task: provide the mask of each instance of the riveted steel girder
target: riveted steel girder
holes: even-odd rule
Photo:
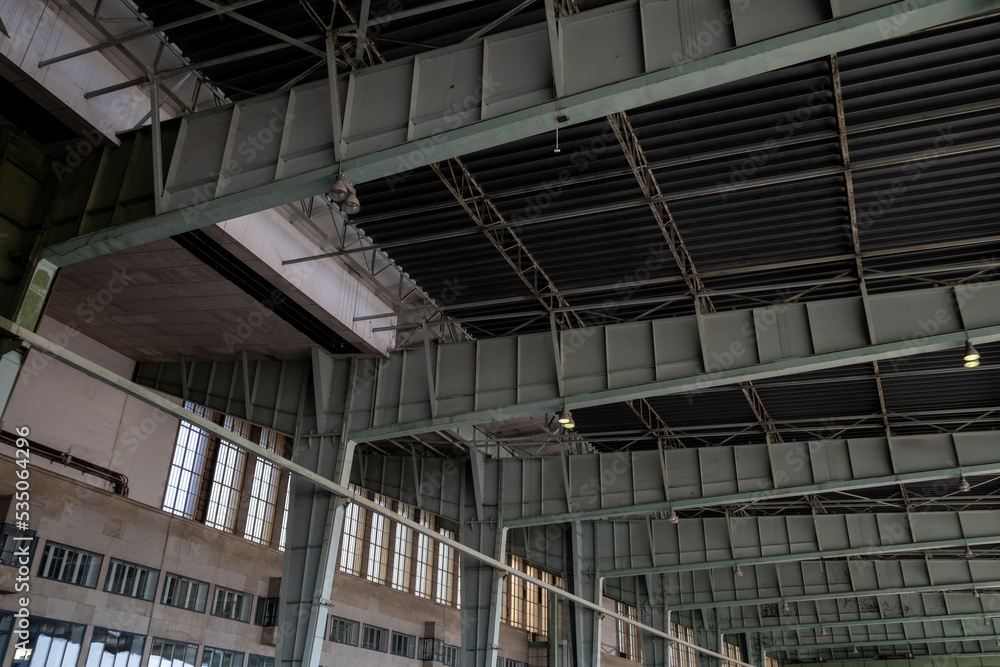
[[[79,226],[74,237],[49,247],[46,255],[59,266],[323,193],[341,171],[356,183],[407,172],[417,167],[552,130],[561,124],[578,123],[842,51],[1000,9],[1000,0],[933,0],[892,2],[873,0],[830,5],[829,0],[782,2],[780,11],[771,11],[772,3],[732,3],[722,0],[678,3],[674,0],[628,0],[556,19],[552,36],[544,22],[352,72],[337,82],[334,96],[327,80],[301,85],[289,90],[190,115],[170,127],[162,153],[169,160],[162,200],[144,203],[117,220]],[[80,219],[89,217],[88,201],[107,203],[107,193],[82,198]],[[333,98],[341,100],[342,125],[331,123]],[[152,178],[145,191],[124,193],[133,204],[139,194],[150,200]]]

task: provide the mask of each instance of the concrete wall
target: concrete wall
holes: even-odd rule
[[[129,478],[129,498],[157,508],[162,507],[167,476],[179,425],[178,420],[133,398],[54,359],[33,351],[28,355],[4,416],[5,430],[26,425],[30,430],[29,439],[63,451],[71,447],[73,456],[124,474]],[[37,330],[39,334],[124,377],[131,377],[134,362],[69,327],[44,316]],[[83,475],[63,465],[35,458],[32,465],[51,468],[77,479],[84,479]],[[90,483],[108,486],[93,478],[86,478]]]
[[[32,565],[29,596],[30,614],[90,625],[83,645],[87,646],[93,625],[147,635],[146,655],[154,636],[272,656],[274,649],[261,643],[263,627],[158,604],[166,573],[173,572],[213,583],[208,602],[210,607],[215,584],[254,594],[255,598],[267,595],[271,577],[280,575],[282,553],[171,515],[35,466],[32,458],[30,462],[31,525],[38,529],[38,548]],[[95,590],[36,576],[44,546],[48,539],[104,554],[98,586]],[[111,556],[161,570],[155,602],[147,602],[102,591]],[[8,456],[0,456],[0,495],[10,495],[14,490],[16,466]],[[0,609],[17,611],[19,595],[0,595]],[[9,667],[14,651],[9,648],[2,664]],[[14,569],[0,564],[0,575],[9,574]]]

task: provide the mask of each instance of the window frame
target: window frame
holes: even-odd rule
[[[241,622],[248,623],[253,615],[253,595],[236,589],[216,585],[212,597],[212,601],[210,615],[217,617]],[[243,600],[239,604],[240,612],[239,616],[234,616],[230,614],[223,614],[217,613],[220,592],[222,594],[232,594],[235,600],[242,596]]]
[[[160,596],[160,604],[167,606],[183,609],[197,613],[205,613],[210,595],[211,584],[207,582],[190,577],[184,576],[177,573],[167,572],[164,578],[164,582]],[[175,577],[180,581],[193,582],[205,587],[205,595],[199,609],[185,606],[171,602],[166,601],[167,589],[168,589],[170,577]]]
[[[37,573],[40,578],[48,579],[79,586],[90,589],[97,589],[105,555],[96,552],[51,540],[46,540]],[[87,567],[87,579],[93,578],[93,584],[81,583],[42,573],[48,564],[48,555],[50,547],[61,548],[79,554],[84,554],[91,558]]]
[[[386,628],[367,623],[363,623],[359,639],[359,647],[363,649],[384,653],[388,652],[389,637],[390,631]],[[373,646],[367,645],[368,641],[365,635],[369,631],[373,631],[377,633],[377,646]]]
[[[411,635],[395,631],[391,631],[389,655],[408,658],[412,659],[415,658],[416,652],[417,636]],[[407,651],[401,653],[396,652],[396,642],[397,638],[402,638],[406,640]]]
[[[349,646],[358,647],[360,642],[360,631],[361,625],[360,621],[336,616],[331,616],[331,622],[328,635],[329,641]],[[334,636],[335,627],[344,627],[349,630],[353,638],[353,642],[340,639]]]
[[[104,592],[149,602],[155,602],[156,598],[156,594],[159,587],[160,570],[152,567],[113,557],[109,557],[109,561],[108,568],[105,574]],[[119,564],[144,570],[154,575],[151,578],[151,584],[152,588],[149,592],[149,597],[132,595],[128,593],[111,590],[109,588],[112,582],[112,571],[116,564]],[[150,583],[147,583],[146,588],[150,588]]]
[[[184,662],[185,665],[189,664],[193,667],[199,667],[198,661],[200,644],[171,639],[163,637],[159,637],[153,636],[150,642],[150,651],[146,658],[145,667],[152,667],[150,663],[153,657],[153,651],[158,641],[164,645],[177,646],[182,646],[188,649],[193,649],[193,655],[190,663]],[[162,655],[156,655],[161,662],[157,667],[165,667],[162,663],[164,659]],[[172,656],[168,664],[171,667],[176,659]]]
[[[247,653],[230,649],[224,649],[219,647],[205,646],[202,650],[200,667],[212,667],[210,664],[206,665],[205,660],[206,656],[210,651],[214,653],[217,652],[223,654],[223,656],[230,654],[234,656],[239,655],[240,657],[239,662],[237,665],[234,660],[230,667],[243,667]]]

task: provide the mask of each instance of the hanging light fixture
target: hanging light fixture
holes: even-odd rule
[[[785,613],[790,613],[790,607],[787,601],[783,603],[782,611]]]
[[[855,647],[854,645],[852,653],[856,655],[857,654],[859,654],[859,651],[856,645]]]
[[[975,599],[980,599],[981,597],[981,595],[977,588],[976,590],[974,587],[973,591],[973,595]]]
[[[345,178],[341,174],[337,179],[328,193],[329,199],[339,205],[342,212],[348,215],[355,215],[360,212],[361,207],[355,187]]]
[[[990,621],[988,617],[984,617],[983,621],[983,625],[984,627],[988,627],[990,625]]]
[[[675,510],[671,509],[667,518],[667,521],[672,524],[679,524],[679,518]]]
[[[958,491],[962,493],[970,492],[971,486],[967,480],[964,476],[961,476],[958,488]]]
[[[558,423],[564,427],[568,429],[575,428],[575,422],[570,411],[564,407],[560,412],[557,419]]]
[[[346,180],[343,176],[338,176],[335,182],[328,193],[329,198],[336,203],[341,203],[345,201],[352,192],[353,188]]]
[[[966,548],[965,553],[964,555],[966,559],[970,559],[974,558],[974,554],[970,546],[967,545]]]
[[[743,573],[741,568],[739,564],[737,564],[734,569],[734,575],[737,577],[742,577]]]
[[[971,341],[967,341],[964,356],[964,366],[968,368],[973,368],[980,365],[980,355],[976,349],[972,344]]]
[[[821,630],[821,635],[823,636],[827,636],[828,634],[828,632],[826,628],[824,626]]]

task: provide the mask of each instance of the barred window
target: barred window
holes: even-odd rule
[[[412,553],[412,530],[407,526],[400,524],[396,524],[395,529],[392,568],[392,574],[391,585],[394,589],[406,592],[410,592],[410,584]],[[396,502],[396,512],[407,519],[413,520],[415,512],[411,506]]]
[[[364,530],[366,518],[366,510],[355,503],[349,503],[345,511],[343,534],[341,538],[341,547],[340,570],[357,576],[361,575],[362,550],[364,543]],[[355,492],[361,492],[358,487],[351,485],[350,489]]]
[[[434,565],[433,561],[434,555],[434,540],[430,537],[421,533],[417,535],[416,556],[414,579],[414,594],[422,598],[429,599],[431,595],[431,587]],[[435,516],[421,510],[419,523],[426,528],[435,529]]]
[[[338,617],[332,617],[330,636],[330,641],[353,646],[358,647],[360,622]]]
[[[638,627],[616,618],[617,640],[617,647],[619,656],[632,661],[641,662],[641,645]],[[637,620],[637,608],[616,600],[616,612],[634,621]]]
[[[388,562],[389,532],[389,520],[383,515],[371,511],[371,518],[368,545],[368,557],[366,578],[375,583],[384,584],[386,580],[386,573]],[[383,507],[388,507],[388,499],[380,494],[373,494],[372,500],[377,504]]]
[[[742,652],[740,646],[727,642],[723,642],[723,654],[728,658],[730,658],[736,661],[742,661]],[[737,662],[727,660],[723,666],[724,667],[737,667]]]
[[[442,604],[453,604],[455,559],[454,549],[443,543],[438,543],[437,576],[437,583],[435,595],[435,601]],[[448,538],[453,538],[455,534],[448,530],[438,529],[440,534]]]
[[[111,559],[104,589],[105,591],[117,594],[149,601],[153,601],[157,586],[159,574],[159,570],[131,563],[117,559]]]
[[[244,537],[251,541],[265,545],[270,543],[281,471],[276,465],[262,458],[257,458],[254,469],[252,487],[249,502],[247,521]],[[285,437],[269,429],[262,429],[259,443],[263,448],[280,455],[284,455]]]
[[[181,421],[177,437],[162,510],[190,519],[194,519],[207,459],[210,434],[201,428],[185,421]],[[185,409],[214,422],[218,420],[218,414],[211,410],[188,401],[184,405]]]
[[[697,654],[694,648],[674,642],[671,646],[671,665],[674,667],[697,667]],[[695,639],[694,630],[675,622],[671,622],[671,634],[683,640],[694,643]]]
[[[204,523],[208,526],[234,534],[247,457],[245,451],[226,441],[221,441],[218,446],[212,478],[212,483]],[[250,437],[252,430],[252,424],[230,417],[226,417],[223,424],[224,428],[246,438]]]
[[[96,588],[103,560],[103,555],[70,546],[48,541],[45,546],[38,572],[39,576],[90,588]]]
[[[197,655],[198,645],[159,638],[154,638],[152,644],[147,667],[194,667]]]

